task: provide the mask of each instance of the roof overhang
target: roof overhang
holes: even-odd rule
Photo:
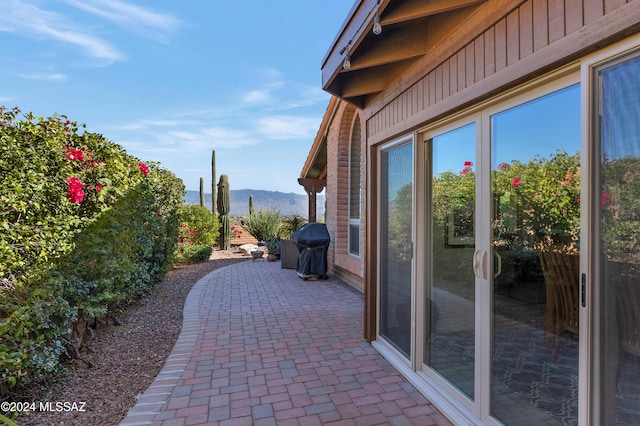
[[[314,179],[326,182],[327,172],[327,132],[339,103],[338,97],[332,96],[327,107],[320,126],[304,165],[300,174],[300,179]]]
[[[324,90],[347,101],[359,108],[364,108],[414,64],[425,56],[441,41],[473,13],[485,0],[361,0],[356,2],[324,59],[322,65],[322,82]],[[380,17],[382,32],[376,36],[372,30],[376,14]],[[346,55],[350,56],[350,67],[347,69],[343,66]]]

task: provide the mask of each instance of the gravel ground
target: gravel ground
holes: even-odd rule
[[[67,364],[67,372],[63,382],[57,383],[41,394],[32,398],[38,402],[77,402],[78,409],[84,401],[85,412],[60,411],[34,412],[21,416],[18,420],[19,426],[26,425],[117,425],[125,416],[130,408],[135,405],[137,395],[144,392],[162,368],[181,330],[183,306],[188,292],[197,281],[213,270],[239,262],[245,261],[249,258],[231,250],[223,251],[215,249],[209,261],[174,269],[143,299],[133,303],[125,313],[118,317],[121,325],[105,324],[98,328],[80,356],[91,365],[75,360]]]

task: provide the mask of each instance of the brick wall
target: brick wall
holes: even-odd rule
[[[357,116],[361,121],[361,153],[366,152],[364,142],[365,138],[363,116],[354,107],[342,101],[331,123],[327,135],[327,184],[325,193],[326,201],[326,224],[331,237],[331,243],[328,255],[328,261],[330,270],[357,288],[363,290],[364,260],[364,213],[364,183],[365,173],[362,168],[364,162],[361,154],[361,184],[363,189],[360,204],[361,221],[360,230],[360,256],[349,255],[348,238],[349,210],[349,150],[354,120]]]

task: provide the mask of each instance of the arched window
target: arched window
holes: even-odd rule
[[[360,117],[356,115],[351,133],[349,159],[349,244],[349,253],[356,256],[360,256],[360,213],[361,191],[361,132]]]

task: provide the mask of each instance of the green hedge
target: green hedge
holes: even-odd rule
[[[156,164],[144,164],[101,135],[84,131],[79,135],[77,124],[62,116],[43,118],[28,114],[19,119],[20,110],[0,108],[0,174],[4,177],[0,189],[0,370],[0,400],[5,400],[21,388],[47,379],[61,370],[60,356],[70,349],[77,349],[90,319],[117,309],[143,294],[162,278],[171,265],[178,234],[178,212],[184,192],[182,181]]]

